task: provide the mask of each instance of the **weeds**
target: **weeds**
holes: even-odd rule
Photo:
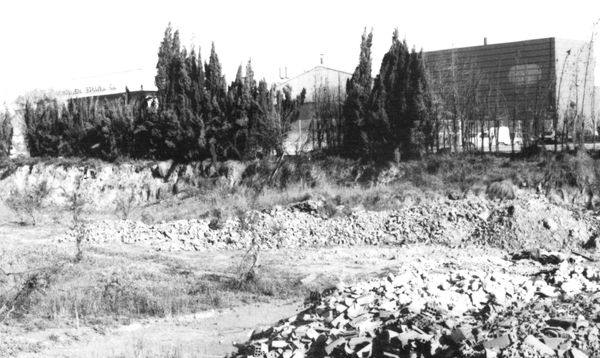
[[[161,347],[156,350],[149,348],[147,343],[141,340],[134,344],[133,350],[132,354],[123,353],[118,355],[111,356],[111,358],[197,358],[206,357],[207,355],[198,352],[189,354],[185,354],[182,347],[165,346]],[[215,357],[220,357],[215,355],[211,355]]]
[[[597,192],[599,183],[595,161],[583,151],[578,151],[575,156],[562,153],[542,163],[542,165],[545,169],[543,177],[539,183],[542,188],[549,194],[551,190],[556,190],[565,187],[576,187],[581,193],[590,192]]]

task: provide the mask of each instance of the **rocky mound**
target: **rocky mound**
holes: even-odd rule
[[[256,244],[265,249],[343,245],[394,245],[412,243],[432,243],[452,246],[478,244],[513,250],[535,248],[554,250],[580,247],[598,234],[598,219],[589,212],[578,212],[552,205],[545,197],[534,194],[525,194],[514,200],[498,203],[479,197],[457,200],[444,200],[434,204],[414,206],[400,210],[376,212],[356,211],[349,215],[329,217],[323,209],[324,202],[309,201],[263,212],[251,212],[242,217],[224,220],[182,220],[151,225],[133,221],[103,221],[91,223],[86,227],[86,239],[93,243],[118,243],[146,245],[158,250],[175,251],[179,250],[196,251],[230,249],[244,249]],[[56,240],[61,241],[73,241],[79,231],[74,231]]]
[[[595,268],[587,266],[573,257],[568,258],[556,253],[558,265],[538,266],[531,277],[505,273],[512,263],[497,258],[485,271],[452,270],[439,272],[415,265],[401,268],[397,275],[389,274],[387,278],[347,287],[342,284],[323,292],[313,292],[305,303],[305,309],[296,315],[283,319],[275,326],[254,331],[249,342],[235,345],[239,348],[236,357],[267,357],[271,358],[316,357],[537,357],[545,356],[576,357],[597,356],[600,352],[598,315],[600,311],[600,272]]]

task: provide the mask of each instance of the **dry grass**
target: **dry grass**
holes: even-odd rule
[[[251,279],[245,280],[241,286],[232,266],[224,266],[207,274],[201,260],[210,263],[208,255],[202,259],[191,260],[160,254],[150,254],[89,246],[83,259],[77,262],[73,259],[76,251],[74,247],[68,252],[56,246],[39,244],[34,247],[15,247],[1,255],[0,266],[5,274],[0,271],[0,308],[5,304],[15,307],[10,314],[3,316],[8,324],[25,325],[34,328],[46,328],[76,323],[83,325],[103,324],[107,325],[126,324],[132,319],[152,317],[168,317],[195,313],[213,308],[228,307],[250,302],[258,302],[306,295],[307,288],[297,284],[300,274],[283,273],[273,269],[260,267],[255,270]],[[231,254],[231,262],[240,262],[243,253]]]
[[[324,216],[344,215],[355,209],[378,210],[390,210],[431,201],[453,190],[464,194],[476,188],[487,187],[492,183],[508,180],[516,186],[534,188],[540,183],[546,187],[559,187],[563,185],[582,186],[597,190],[597,161],[583,154],[572,156],[566,154],[555,157],[550,153],[542,152],[533,156],[525,157],[471,153],[432,155],[421,161],[402,162],[398,165],[352,161],[338,158],[311,159],[294,157],[280,163],[266,161],[250,165],[247,169],[241,184],[233,187],[222,181],[212,179],[203,181],[196,190],[183,199],[174,198],[143,207],[136,207],[130,211],[129,218],[150,223],[183,219],[240,217],[249,210],[265,210],[309,199],[325,201]]]

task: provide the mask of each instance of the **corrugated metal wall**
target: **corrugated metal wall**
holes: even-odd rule
[[[532,124],[533,118],[550,118],[554,101],[554,82],[555,75],[554,38],[543,39],[433,51],[424,53],[424,58],[434,84],[432,89],[447,100],[453,90],[463,115],[467,116],[471,113],[471,120],[480,120],[482,116],[491,121],[500,120],[502,125],[508,126],[512,120],[516,118],[518,126]],[[465,106],[478,106],[475,112]]]
[[[595,63],[594,56],[587,42],[552,38],[539,39],[426,52],[424,54],[424,59],[432,81],[432,90],[447,107],[456,104],[461,116],[468,117],[467,121],[480,121],[482,117],[486,120],[494,121],[499,118],[501,125],[513,126],[530,134],[538,133],[542,128],[549,129],[558,112],[559,129],[563,122],[565,110],[573,104],[586,126],[591,126]],[[477,110],[471,109],[476,104]]]

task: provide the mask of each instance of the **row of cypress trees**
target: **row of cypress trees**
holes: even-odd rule
[[[433,145],[433,132],[431,114],[432,103],[428,89],[428,85],[422,52],[417,52],[414,48],[409,51],[406,41],[400,41],[397,28],[393,34],[391,47],[384,56],[379,73],[373,81],[371,74],[371,59],[372,31],[367,35],[366,28],[361,40],[359,63],[346,87],[347,98],[344,104],[345,130],[343,145],[345,152],[355,156],[366,156],[399,160],[401,156],[415,157],[421,155],[425,148]]]
[[[291,124],[298,116],[298,106],[302,104],[304,95],[292,99],[291,88],[270,87],[264,79],[257,82],[249,60],[244,75],[240,64],[235,80],[228,86],[222,73],[219,59],[213,43],[208,63],[204,63],[193,47],[189,52],[181,45],[178,31],[173,32],[169,23],[159,48],[155,83],[158,90],[156,100],[151,102],[143,99],[130,103],[123,98],[115,101],[100,101],[92,98],[72,99],[62,104],[55,98],[44,96],[35,100],[23,100],[21,109],[26,127],[26,142],[32,156],[85,156],[111,160],[120,157],[155,159],[172,159],[186,161],[210,158],[217,160],[254,158],[262,154],[283,154],[284,138]]]
[[[99,101],[88,98],[71,100],[61,105],[56,99],[45,97],[35,102],[23,101],[23,111],[26,127],[26,141],[32,156],[87,156],[110,160],[120,157],[153,159],[198,160],[209,158],[214,160],[255,158],[262,153],[283,153],[284,141],[291,124],[299,115],[298,107],[303,103],[305,91],[297,98],[292,98],[290,88],[269,87],[265,80],[256,81],[250,60],[246,65],[244,77],[240,64],[235,79],[228,86],[221,70],[221,65],[213,43],[208,62],[203,62],[199,51],[192,47],[190,51],[181,45],[178,31],[173,32],[169,23],[159,47],[155,83],[158,90],[155,102]],[[365,30],[361,41],[359,61],[351,79],[347,83],[342,113],[343,133],[340,148],[345,155],[397,159],[418,156],[434,142],[431,115],[431,103],[422,53],[409,49],[405,41],[400,41],[397,28],[393,34],[391,47],[384,56],[378,76],[372,78],[371,49],[373,34]]]
[[[168,128],[172,141],[165,142],[165,151],[167,156],[188,158],[201,157],[209,155],[214,158],[228,158],[245,159],[255,157],[259,152],[268,153],[275,152],[279,154],[283,152],[284,139],[292,121],[298,117],[298,106],[304,101],[303,94],[298,98],[292,98],[290,88],[269,87],[265,79],[256,82],[250,60],[247,64],[244,77],[240,64],[234,81],[228,86],[221,71],[221,66],[213,43],[208,63],[203,64],[200,56],[193,48],[189,54],[180,44],[178,30],[173,34],[169,24],[159,50],[158,55],[157,74],[154,80],[158,90],[158,111],[161,115],[157,123],[144,123],[144,130],[159,124]]]

